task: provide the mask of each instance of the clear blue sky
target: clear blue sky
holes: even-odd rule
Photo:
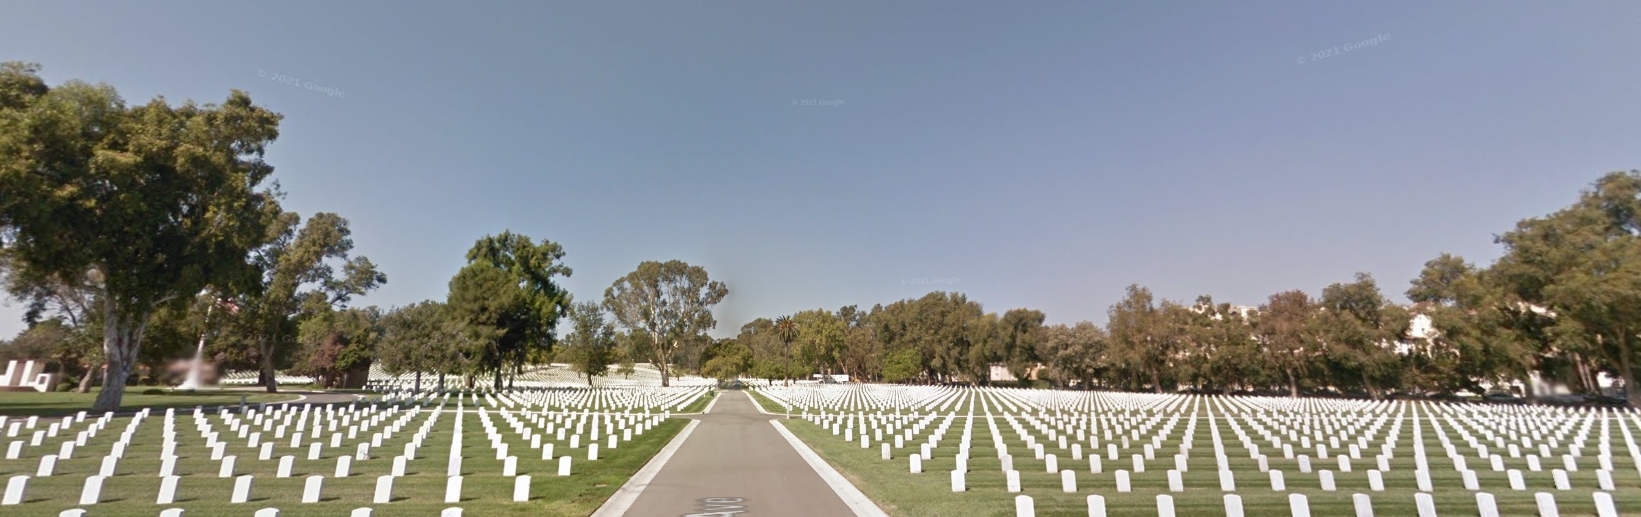
[[[218,103],[235,87],[286,117],[269,158],[296,212],[335,211],[352,220],[357,250],[383,267],[391,282],[363,302],[387,306],[440,297],[475,238],[507,229],[563,243],[575,275],[564,282],[579,299],[591,299],[642,260],[683,259],[729,284],[716,335],[731,334],[748,319],[810,308],[888,302],[938,289],[958,289],[995,311],[1021,306],[1043,309],[1051,322],[1104,321],[1106,308],[1133,282],[1176,300],[1207,293],[1222,301],[1257,305],[1273,292],[1300,287],[1310,292],[1368,271],[1397,299],[1424,262],[1446,250],[1486,263],[1499,254],[1491,238],[1522,218],[1554,211],[1601,173],[1641,167],[1641,1],[1169,2],[653,2],[11,2],[0,13],[0,59],[42,62],[48,83],[74,78],[114,84],[131,104],[155,97]],[[343,92],[334,96],[270,80],[276,72]],[[0,336],[19,329],[16,305],[0,309]],[[1388,34],[1379,45],[1345,52],[1345,45]],[[904,285],[915,278],[956,279],[956,284]],[[843,101],[841,105],[793,106],[794,100]]]

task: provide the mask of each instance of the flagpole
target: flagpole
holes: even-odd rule
[[[205,319],[205,324],[198,343],[195,356],[186,378],[184,382],[175,389],[182,390],[196,390],[203,387],[200,378],[200,368],[203,358],[203,349],[208,331],[209,318],[214,308],[215,302],[208,307]]]

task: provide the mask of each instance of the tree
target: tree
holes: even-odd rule
[[[1038,348],[1042,340],[1043,326],[1046,316],[1042,311],[1021,308],[1006,311],[999,321],[997,337],[1005,364],[1011,375],[1023,382],[1029,378],[1035,368],[1044,362]]]
[[[1592,358],[1615,371],[1624,381],[1630,406],[1641,406],[1641,392],[1636,383],[1637,332],[1641,332],[1641,246],[1641,172],[1613,172],[1601,178],[1572,205],[1545,217],[1522,220],[1515,229],[1498,237],[1506,253],[1490,268],[1512,298],[1529,310],[1537,309],[1551,320],[1544,329],[1546,350],[1551,356],[1574,355]]]
[[[253,261],[262,271],[261,283],[245,291],[242,311],[239,316],[248,331],[243,338],[254,342],[263,385],[268,393],[277,391],[276,369],[282,364],[280,358],[295,351],[281,349],[282,345],[301,346],[298,339],[282,339],[299,333],[304,318],[343,307],[355,296],[362,295],[386,283],[387,279],[367,257],[349,257],[353,245],[348,220],[332,213],[317,213],[304,224],[299,215],[292,211],[280,214],[270,231],[268,241],[254,252]],[[339,273],[333,265],[339,263],[342,267]]]
[[[753,354],[750,347],[738,343],[731,339],[718,340],[704,352],[705,364],[703,368],[703,374],[721,381],[726,381],[738,378],[742,375],[751,371],[754,366]]]
[[[1544,346],[1542,330],[1554,321],[1510,294],[1500,275],[1490,269],[1479,269],[1458,256],[1443,254],[1427,262],[1419,278],[1413,280],[1407,295],[1416,305],[1418,311],[1430,319],[1433,335],[1409,341],[1414,347],[1413,383],[1424,389],[1449,391],[1468,390],[1482,392],[1481,380],[1497,385],[1513,380],[1530,387],[1529,376],[1537,367]]]
[[[790,352],[791,344],[797,335],[798,327],[791,317],[782,315],[776,319],[773,326],[773,331],[778,337],[783,346],[783,351],[785,359],[785,363],[782,369],[783,372],[784,386],[789,386],[791,382],[791,354]]]
[[[889,354],[884,362],[882,377],[883,382],[896,383],[904,382],[912,379],[922,372],[922,364],[918,352],[913,349],[902,349]]]
[[[470,368],[464,374],[494,373],[495,388],[502,388],[502,376],[506,369],[503,340],[516,342],[523,339],[519,330],[531,317],[524,293],[508,273],[488,263],[479,262],[466,266],[450,281],[447,302],[451,316],[462,323],[464,347],[457,351]]]
[[[969,300],[964,294],[935,291],[916,299],[902,300],[874,310],[869,323],[882,344],[887,372],[889,357],[908,349],[915,351],[920,375],[930,381],[944,382],[965,374],[973,375],[987,367],[984,363],[976,363],[971,356],[975,346],[987,347],[996,332],[974,327],[995,319],[995,315],[986,315],[979,304]],[[900,362],[895,366],[903,368],[907,353],[894,357]]]
[[[341,387],[349,373],[368,369],[375,355],[375,348],[382,335],[381,314],[376,307],[351,308],[324,311],[313,315],[302,322],[299,335],[299,342],[304,348],[301,360],[293,371],[299,374],[315,377],[319,385],[329,388]]]
[[[1068,387],[1074,380],[1082,390],[1092,387],[1104,368],[1104,355],[1107,342],[1104,330],[1090,322],[1082,321],[1073,326],[1055,325],[1044,329],[1040,355],[1047,360],[1046,365],[1049,376],[1061,387]]]
[[[440,377],[440,390],[444,388],[443,375],[460,372],[458,352],[463,348],[466,331],[463,323],[452,319],[444,302],[424,301],[419,303],[394,309],[383,316],[381,323],[383,334],[377,348],[378,361],[384,370],[391,375],[415,374],[414,389],[420,392],[423,372],[437,372]]]
[[[669,371],[674,354],[682,340],[704,333],[717,325],[710,310],[729,293],[724,283],[710,280],[705,269],[675,259],[664,263],[651,261],[642,262],[636,270],[619,279],[606,290],[603,304],[614,316],[619,325],[633,331],[643,331],[650,341],[641,353],[660,371],[662,386],[670,386]]]
[[[187,303],[194,294],[211,285],[243,285],[256,275],[246,256],[261,243],[278,208],[275,193],[261,187],[274,168],[262,160],[266,147],[277,137],[280,115],[254,105],[246,92],[233,91],[222,105],[171,105],[160,97],[143,106],[127,107],[112,87],[71,81],[51,89],[38,78],[38,65],[0,64],[0,232],[17,266],[12,274],[87,282],[74,287],[93,290],[102,306],[103,351],[108,363],[105,386],[92,406],[95,411],[118,409],[127,379],[140,351],[151,313],[162,305]]]
[[[50,350],[63,373],[68,369],[85,372],[80,377],[77,392],[88,392],[94,377],[102,363],[100,323],[102,318],[99,309],[102,304],[97,298],[97,291],[86,287],[95,284],[86,278],[67,280],[53,276],[39,277],[4,273],[16,269],[0,234],[0,274],[6,293],[26,304],[24,320],[30,331],[38,324],[55,321],[59,328],[44,331],[53,336],[58,329],[66,332],[66,338],[56,343]],[[19,337],[18,342],[28,342]]]
[[[1163,390],[1163,374],[1167,369],[1173,353],[1171,343],[1173,336],[1166,327],[1165,311],[1171,304],[1165,303],[1165,307],[1159,310],[1150,291],[1137,285],[1130,285],[1124,298],[1111,306],[1108,312],[1108,333],[1110,337],[1110,350],[1114,360],[1130,373],[1130,384],[1137,378],[1147,381],[1154,391],[1160,394]]]
[[[1304,291],[1292,290],[1272,295],[1266,304],[1260,307],[1254,328],[1264,351],[1264,364],[1284,376],[1292,398],[1299,395],[1300,381],[1316,356],[1322,352],[1321,343],[1317,337],[1316,320],[1317,312],[1315,303]]]
[[[560,318],[569,314],[570,294],[555,283],[555,277],[569,277],[573,271],[561,262],[565,252],[559,244],[544,239],[539,243],[524,235],[504,232],[480,239],[467,254],[468,265],[451,282],[450,307],[473,327],[469,335],[486,344],[478,349],[477,364],[482,370],[494,373],[494,388],[503,388],[503,373],[516,372],[527,362],[544,360],[556,341],[555,329]]]
[[[1403,367],[1402,361],[1395,349],[1407,334],[1410,318],[1409,313],[1389,302],[1380,292],[1372,276],[1366,273],[1358,273],[1354,282],[1333,284],[1324,289],[1318,306],[1322,309],[1317,320],[1325,346],[1324,357],[1332,373],[1333,385],[1340,387],[1358,387],[1365,390],[1376,400],[1382,392],[1395,388],[1400,384]]]
[[[573,325],[573,331],[565,338],[565,352],[572,369],[587,376],[589,387],[593,386],[593,377],[607,375],[611,366],[619,359],[614,328],[606,322],[603,308],[597,303],[588,302],[574,304],[570,315]]]
[[[797,312],[791,319],[797,330],[800,354],[804,363],[811,365],[814,371],[829,375],[837,361],[838,350],[842,347],[846,325],[829,311],[822,309]]]
[[[838,358],[840,368],[853,379],[864,381],[873,380],[881,368],[882,352],[881,344],[869,323],[871,317],[870,313],[859,311],[855,306],[851,305],[840,308],[837,314],[845,326],[841,349]]]

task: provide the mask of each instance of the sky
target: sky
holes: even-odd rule
[[[1641,168],[1641,1],[1149,2],[721,2],[118,2],[5,0],[0,16],[0,59],[41,63],[49,85],[73,79],[113,84],[127,101],[220,102],[235,88],[285,117],[268,155],[290,211],[337,213],[351,220],[356,248],[389,275],[387,285],[355,303],[387,307],[442,298],[467,249],[482,236],[508,230],[563,244],[573,275],[562,282],[580,300],[599,300],[605,288],[643,261],[679,259],[705,268],[731,292],[715,311],[723,337],[753,318],[855,304],[865,307],[943,290],[963,292],[992,312],[1027,306],[1045,311],[1050,323],[1100,322],[1128,284],[1147,286],[1162,298],[1256,304],[1289,288],[1312,292],[1368,271],[1396,301],[1425,261],[1449,251],[1486,265],[1501,252],[1492,239],[1522,219],[1555,211],[1603,173]],[[0,337],[18,332],[22,308],[0,305]]]

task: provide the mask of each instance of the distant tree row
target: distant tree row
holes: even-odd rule
[[[1597,394],[1602,373],[1631,386],[1635,382],[1641,333],[1641,172],[1615,172],[1602,177],[1571,206],[1546,216],[1527,219],[1497,238],[1504,255],[1485,269],[1446,253],[1430,261],[1406,293],[1412,305],[1394,304],[1369,274],[1359,272],[1352,281],[1326,286],[1317,297],[1297,289],[1274,294],[1257,306],[1238,307],[1201,296],[1189,303],[1157,299],[1146,287],[1130,286],[1122,300],[1109,307],[1107,324],[1044,325],[1044,313],[1029,308],[990,314],[961,293],[936,292],[863,311],[853,306],[805,311],[771,320],[763,317],[743,326],[739,335],[702,349],[708,364],[720,349],[751,354],[733,374],[776,380],[840,372],[862,381],[988,384],[995,364],[1019,380],[1031,377],[1064,387],[1162,391],[1188,389],[1218,392],[1278,390],[1293,395],[1309,392],[1358,393],[1375,398],[1397,392],[1427,393],[1485,389],[1518,382],[1531,393],[1534,375],[1581,393]],[[1641,405],[1641,390],[1625,390],[1631,405]],[[1412,329],[1414,318],[1428,319],[1430,329]]]

